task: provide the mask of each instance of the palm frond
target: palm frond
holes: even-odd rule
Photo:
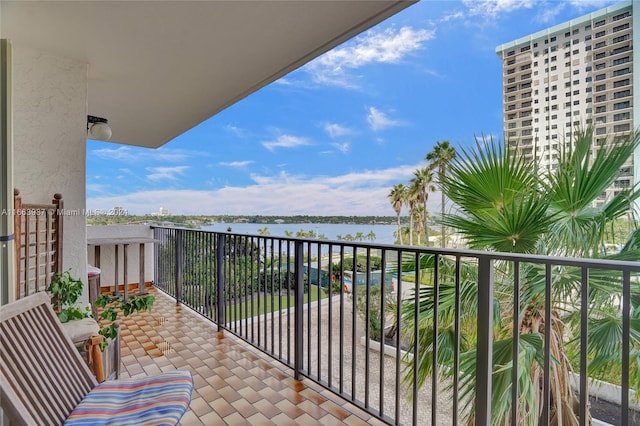
[[[512,409],[516,406],[520,414],[520,424],[527,425],[537,425],[540,406],[537,405],[539,388],[532,372],[544,364],[543,340],[540,334],[524,334],[519,337],[518,362],[518,401],[514,405],[511,397],[513,358],[512,349],[514,341],[510,338],[494,341],[493,350],[494,368],[492,382],[492,424],[508,424]],[[473,411],[473,403],[475,396],[475,374],[476,350],[472,349],[462,354],[460,363],[461,377],[460,383],[461,389],[460,393],[466,409]]]
[[[534,194],[539,187],[539,181],[532,164],[526,162],[523,158],[504,150],[502,145],[491,139],[476,140],[476,149],[469,151],[463,149],[450,166],[450,173],[442,179],[443,189],[446,195],[465,213],[476,210],[499,209],[526,194]]]
[[[602,207],[593,207],[601,194],[614,183],[618,176],[620,168],[627,162],[640,143],[640,133],[635,133],[623,138],[604,144],[592,156],[593,130],[589,128],[582,131],[578,131],[573,148],[561,150],[557,169],[546,176],[544,186],[548,195],[550,212],[555,216],[548,233],[548,244],[559,254],[578,256],[590,256],[596,253],[605,231],[605,224],[625,214],[640,196],[638,188],[624,191],[616,195]],[[560,247],[563,252],[557,252]]]

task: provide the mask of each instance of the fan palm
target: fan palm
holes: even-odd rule
[[[459,213],[443,216],[443,224],[455,228],[465,236],[471,248],[494,251],[569,256],[597,257],[607,225],[632,211],[633,204],[640,196],[639,187],[619,192],[599,208],[593,203],[615,180],[620,168],[640,144],[640,134],[633,134],[623,140],[603,146],[595,155],[591,154],[592,130],[578,131],[573,148],[560,152],[558,168],[541,174],[535,165],[491,140],[479,140],[475,149],[465,152],[450,165],[450,174],[441,178],[442,191],[458,207]],[[520,424],[538,424],[542,401],[541,386],[543,363],[543,333],[550,332],[550,351],[553,360],[551,374],[551,417],[554,424],[578,424],[577,414],[574,410],[575,396],[569,386],[570,354],[579,344],[579,318],[580,271],[559,266],[552,277],[551,317],[547,319],[544,307],[546,285],[544,266],[520,264],[520,307],[513,307],[513,266],[506,263],[496,269],[494,280],[494,326],[492,408],[492,424],[509,424],[512,409],[518,409]],[[440,257],[438,291],[438,331],[433,330],[434,286],[421,287],[419,293],[403,307],[403,322],[408,337],[413,336],[415,304],[418,304],[418,341],[411,341],[411,352],[417,346],[419,356],[417,364],[409,363],[406,381],[413,381],[413,368],[417,368],[417,384],[421,385],[433,373],[432,350],[435,335],[439,343],[437,375],[446,376],[452,373],[454,347],[456,269],[445,257]],[[593,374],[608,369],[620,360],[621,315],[615,294],[621,294],[621,280],[603,272],[590,271],[589,373]],[[460,270],[460,325],[462,338],[460,344],[460,390],[469,422],[473,420],[475,368],[475,326],[477,307],[477,273],[474,265],[463,265]],[[519,324],[518,381],[519,401],[511,402],[512,371],[512,325],[515,320]],[[640,234],[637,230],[617,258],[623,260],[640,260],[639,240]],[[631,308],[639,319],[633,319],[631,337],[636,359],[640,345],[640,310]],[[403,265],[403,269],[426,269],[434,267],[433,256],[425,256],[419,265]],[[632,362],[631,379],[636,388],[640,383],[637,363]],[[632,304],[637,308],[640,289],[635,281]],[[514,319],[513,312],[521,313]]]

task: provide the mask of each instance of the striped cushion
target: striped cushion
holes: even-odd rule
[[[64,424],[73,425],[176,425],[189,406],[193,384],[191,372],[187,371],[174,371],[152,376],[138,378],[104,382],[95,387],[76,407]]]

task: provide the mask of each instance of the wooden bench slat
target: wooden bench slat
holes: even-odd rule
[[[44,291],[5,306],[0,311],[0,337],[2,344],[0,370],[3,378],[1,393],[2,403],[11,405],[10,412],[21,411],[19,423],[50,425],[61,424],[76,406],[97,383],[76,348],[64,333],[58,320],[50,305],[50,298]]]
[[[97,383],[72,341],[65,333],[50,304],[50,296],[43,291],[1,307],[0,312],[0,405],[12,424],[53,426],[68,422],[76,422],[80,424],[103,424],[112,420],[120,424],[141,424],[147,421],[157,424],[177,424],[189,405],[193,388],[192,374],[188,371],[174,371],[137,379]]]

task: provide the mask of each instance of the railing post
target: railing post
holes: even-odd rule
[[[216,289],[217,311],[217,317],[218,331],[221,331],[225,322],[225,297],[224,293],[225,283],[224,265],[226,236],[225,234],[216,234],[216,278],[215,283]]]
[[[294,316],[294,378],[299,381],[301,377],[300,373],[303,368],[303,330],[304,316],[303,312],[304,302],[304,246],[302,241],[295,241],[294,263],[295,267],[295,286],[294,303],[295,307]]]
[[[183,281],[183,235],[181,229],[176,229],[175,244],[175,257],[176,265],[175,272],[176,294],[176,304],[179,304],[182,299]]]
[[[479,256],[478,261],[478,307],[477,330],[476,377],[475,402],[475,426],[487,426],[491,424],[492,361],[493,341],[492,337],[493,325],[493,288],[494,284],[493,267],[493,260],[487,256]]]
[[[153,233],[153,239],[157,241],[153,245],[153,274],[154,280],[153,278],[152,284],[160,285],[159,271],[160,269],[159,263],[160,261],[159,253],[159,249],[160,243],[159,244],[160,236],[159,229],[152,226],[151,228]],[[98,288],[100,288],[99,279],[98,281]]]

